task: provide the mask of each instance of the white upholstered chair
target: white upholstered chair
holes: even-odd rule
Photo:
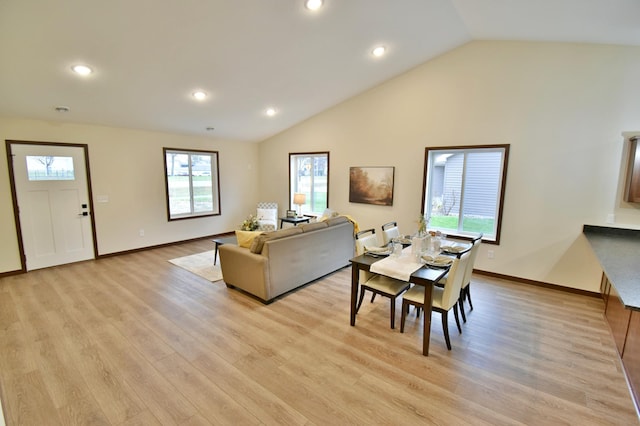
[[[277,229],[278,217],[278,207],[277,203],[264,202],[260,202],[257,206],[257,212],[256,216],[258,221],[259,227],[258,229],[262,231],[273,231]]]
[[[466,322],[466,315],[464,309],[464,300],[466,299],[470,306],[470,310],[473,310],[473,306],[471,301],[470,290],[470,286],[473,269],[479,250],[479,247],[482,241],[483,234],[482,233],[477,237],[472,240],[473,245],[470,251],[470,256],[469,261],[467,265],[462,283],[462,286],[459,299],[459,305],[461,312],[462,317],[464,322]]]
[[[410,287],[409,283],[385,276],[371,273],[367,271],[360,271],[360,294],[358,303],[356,309],[356,313],[358,312],[364,299],[365,291],[372,291],[371,303],[374,301],[376,294],[390,298],[390,326],[393,330],[395,326],[395,312],[396,298]],[[357,255],[363,255],[366,251],[367,247],[378,247],[378,243],[374,228],[357,232],[355,241]]]
[[[461,329],[457,314],[459,297],[466,268],[470,257],[470,250],[461,255],[459,259],[455,258],[449,270],[446,286],[442,287],[433,286],[432,293],[432,310],[441,313],[442,317],[442,325],[447,349],[451,351],[451,346],[448,328],[448,311],[453,308],[455,315],[458,330],[461,334]],[[424,297],[425,291],[424,286],[415,285],[403,295],[402,300],[401,327],[401,333],[404,332],[405,318],[408,313],[409,304],[424,309]]]
[[[383,245],[388,244],[392,239],[400,236],[399,230],[397,226],[397,222],[393,221],[382,225],[382,239]]]

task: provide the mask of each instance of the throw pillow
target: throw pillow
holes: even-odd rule
[[[257,208],[257,218],[260,230],[265,231],[272,231],[276,230],[277,226],[277,209],[269,209]]]
[[[257,216],[258,220],[272,221],[275,222],[277,221],[277,210],[275,209],[266,209],[258,208],[257,211]]]
[[[250,248],[252,243],[255,238],[263,232],[261,231],[248,231],[236,230],[235,232],[239,247]]]

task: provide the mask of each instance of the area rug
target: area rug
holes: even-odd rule
[[[214,250],[169,260],[169,262],[186,270],[213,282],[222,280],[223,276],[220,267],[219,262],[215,265],[213,264],[214,254]]]

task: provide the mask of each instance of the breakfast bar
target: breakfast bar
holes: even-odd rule
[[[604,302],[606,318],[610,326],[612,334],[633,394],[637,405],[640,400],[640,263],[638,256],[640,252],[640,230],[584,225],[583,232],[597,257],[603,272],[600,289]]]

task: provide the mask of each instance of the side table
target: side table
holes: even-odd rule
[[[290,223],[294,225],[296,227],[298,223],[309,223],[310,219],[309,217],[303,216],[301,217],[281,217],[279,218],[280,222],[280,228],[282,228],[284,222]]]
[[[232,244],[237,245],[237,239],[235,235],[233,236],[226,237],[216,238],[211,241],[216,244],[215,245],[214,260],[213,264],[216,265],[216,262],[218,253],[218,249],[220,245],[227,244]]]

